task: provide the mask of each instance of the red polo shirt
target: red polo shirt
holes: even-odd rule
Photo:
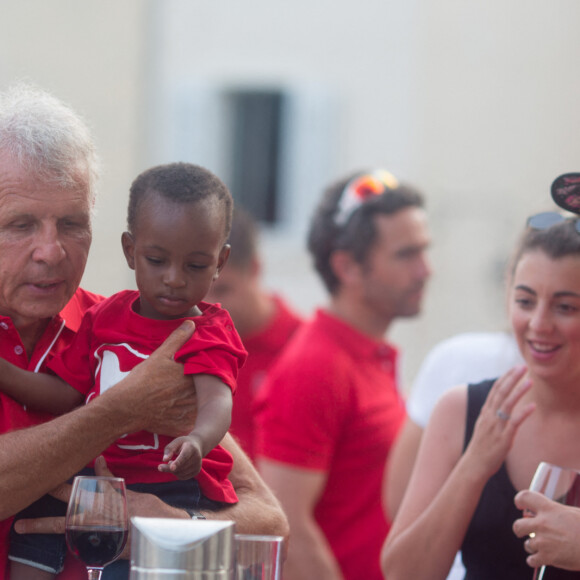
[[[257,400],[257,455],[293,466],[327,473],[326,485],[315,509],[315,518],[326,537],[346,580],[383,580],[379,562],[381,547],[389,528],[381,503],[382,482],[387,456],[406,415],[403,401],[396,386],[396,350],[389,344],[368,337],[327,312],[319,310],[313,320],[304,324],[297,332],[269,373]]]
[[[0,316],[0,356],[19,367],[31,371],[38,372],[44,370],[47,361],[56,353],[64,349],[71,341],[79,327],[84,312],[93,305],[102,300],[101,296],[79,289],[60,314],[50,321],[29,359],[18,333],[9,317]],[[5,394],[0,393],[0,434],[34,425],[52,418],[51,415],[28,411],[21,405]],[[4,571],[7,562],[8,536],[12,519],[0,521],[0,572]],[[8,578],[7,573],[1,573],[0,578]]]

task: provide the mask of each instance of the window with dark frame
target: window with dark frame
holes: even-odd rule
[[[280,192],[280,176],[281,162],[280,157],[282,133],[282,113],[284,98],[283,92],[279,90],[231,89],[224,92],[225,102],[230,123],[229,163],[230,167],[228,183],[236,202],[243,206],[258,220],[271,225],[279,220]]]

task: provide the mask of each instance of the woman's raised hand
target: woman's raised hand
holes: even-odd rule
[[[535,410],[535,403],[531,402],[524,405],[518,404],[531,387],[531,380],[527,376],[525,366],[519,366],[511,369],[496,381],[489,393],[485,403],[475,424],[474,432],[466,452],[476,458],[476,465],[483,469],[485,477],[490,477],[499,469],[512,445],[516,433],[521,424]]]

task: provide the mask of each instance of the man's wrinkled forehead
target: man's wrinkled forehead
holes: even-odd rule
[[[17,154],[9,150],[0,148],[0,177],[6,173],[40,183],[44,183],[50,188],[58,188],[86,196],[92,206],[95,202],[94,192],[91,187],[89,168],[85,162],[80,160],[74,163],[63,164],[63,167],[50,165],[40,156],[39,158]]]
[[[32,171],[27,164],[21,162],[12,155],[0,152],[0,210],[6,218],[6,212],[28,213],[26,208],[42,207],[39,204],[46,208],[54,201],[55,211],[57,206],[68,205],[75,214],[86,211],[91,218],[93,210],[88,183],[80,177],[76,182],[64,182],[56,175],[40,171],[35,167]]]

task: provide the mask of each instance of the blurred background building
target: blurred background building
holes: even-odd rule
[[[129,185],[136,174],[152,164],[177,160],[199,162],[224,177],[237,200],[257,214],[262,223],[267,285],[282,292],[297,309],[307,315],[325,297],[305,251],[305,233],[311,211],[325,183],[359,168],[383,167],[425,191],[434,241],[432,255],[435,271],[422,317],[396,323],[391,337],[404,349],[402,376],[407,386],[428,349],[438,340],[460,331],[505,327],[503,269],[509,251],[529,214],[554,207],[549,200],[549,184],[558,173],[580,170],[580,93],[578,24],[580,5],[576,0],[530,0],[461,2],[457,0],[295,0],[287,3],[268,0],[3,0],[0,25],[0,86],[24,79],[48,89],[80,111],[94,129],[103,164],[93,248],[84,281],[85,288],[107,294],[135,284],[119,248]]]

